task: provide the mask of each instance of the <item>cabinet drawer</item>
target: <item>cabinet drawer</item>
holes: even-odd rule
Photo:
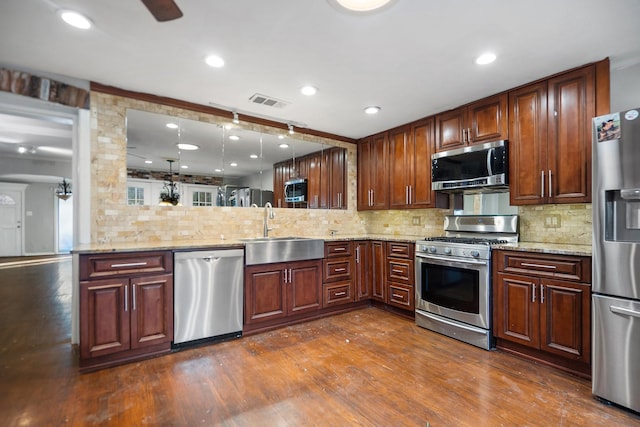
[[[350,280],[352,276],[353,263],[351,258],[341,259],[330,260],[325,259],[323,262],[324,266],[323,273],[323,282],[332,282],[340,280]]]
[[[401,284],[395,283],[389,283],[389,304],[412,310],[414,309],[414,287],[410,285]]]
[[[169,251],[159,251],[155,252],[122,253],[114,254],[102,254],[80,255],[80,279],[84,280],[112,276],[137,274],[146,273],[171,273],[173,269],[172,253]]]
[[[414,260],[389,259],[387,264],[388,268],[388,281],[398,281],[402,283],[409,284],[413,284],[415,272],[414,271]]]
[[[387,256],[390,257],[410,259],[413,257],[413,251],[414,245],[409,243],[387,242]]]
[[[353,251],[352,248],[352,241],[337,241],[335,242],[325,242],[325,258],[340,257],[351,256]]]
[[[524,273],[540,277],[549,277],[586,282],[591,282],[591,262],[590,258],[586,257],[559,255],[533,254],[534,253],[500,251],[498,259],[498,271],[513,273]]]
[[[349,281],[347,282],[343,282],[331,284],[325,284],[323,294],[323,307],[354,302],[353,282]]]

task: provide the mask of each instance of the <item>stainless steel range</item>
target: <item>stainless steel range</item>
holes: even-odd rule
[[[491,329],[492,325],[491,249],[493,245],[518,242],[518,215],[466,215],[464,216],[445,216],[445,237],[427,238],[416,242],[416,325],[423,327],[488,350],[495,346]]]

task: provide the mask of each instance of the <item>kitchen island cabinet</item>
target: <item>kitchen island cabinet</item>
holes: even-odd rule
[[[102,368],[157,355],[170,351],[173,338],[173,264],[171,251],[155,251],[120,254],[84,254],[80,256],[80,370],[85,371]]]
[[[494,334],[497,339],[497,348],[512,352],[550,364],[583,376],[590,375],[590,319],[591,291],[590,287],[591,259],[586,257],[555,255],[497,250],[494,254]]]

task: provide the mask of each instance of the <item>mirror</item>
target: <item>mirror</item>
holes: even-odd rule
[[[281,134],[270,134],[244,129],[231,123],[210,123],[129,109],[126,118],[127,144],[127,203],[131,205],[150,205],[159,204],[161,195],[167,188],[167,184],[174,185],[179,195],[177,203],[187,206],[263,206],[268,201],[273,202],[274,164],[323,150],[323,144],[291,138],[283,129]]]

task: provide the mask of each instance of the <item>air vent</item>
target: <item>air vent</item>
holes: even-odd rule
[[[262,105],[270,107],[283,108],[290,104],[285,101],[277,99],[276,98],[256,93],[249,98],[251,102]]]

